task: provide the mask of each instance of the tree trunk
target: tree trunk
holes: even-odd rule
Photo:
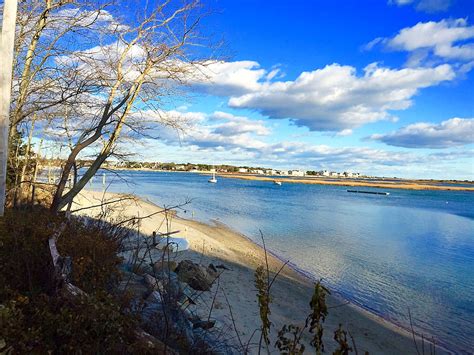
[[[6,185],[6,178],[8,153],[9,119],[10,101],[11,97],[12,69],[15,31],[16,22],[17,4],[17,0],[5,0],[4,3],[0,50],[1,54],[0,59],[0,91],[2,94],[0,97],[0,216],[3,216],[4,212]]]
[[[62,177],[55,194],[51,208],[52,211],[57,212],[70,203],[77,194],[85,187],[87,183],[95,174],[98,171],[102,164],[107,158],[109,154],[100,154],[82,177],[77,182],[67,193],[63,195],[67,180],[63,177],[68,177],[73,167],[75,160],[75,156],[70,160],[66,164],[63,170]]]
[[[33,137],[34,128],[36,119],[36,114],[34,114],[31,124],[30,132],[29,132],[26,150],[25,155],[24,163],[22,167],[19,184],[20,184],[20,192],[23,192],[22,185],[24,182],[28,167],[30,159],[31,146],[31,142]],[[29,184],[31,185],[31,176]]]

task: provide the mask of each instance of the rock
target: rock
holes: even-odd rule
[[[163,285],[154,277],[148,274],[143,275],[143,279],[148,289],[152,291],[155,291],[159,289],[162,291]]]
[[[127,291],[135,297],[139,297],[141,298],[148,293],[148,289],[143,283],[143,277],[129,272],[124,272],[123,275],[122,280],[117,288],[121,291]]]
[[[216,267],[211,263],[210,263],[208,267],[209,269],[216,273],[218,272]]]
[[[157,291],[153,291],[147,298],[146,301],[152,303],[161,303],[163,302],[161,294]]]
[[[215,268],[219,269],[230,270],[232,270],[223,264],[219,264],[221,265],[216,265]]]
[[[184,260],[180,262],[175,271],[177,273],[179,280],[186,283],[195,290],[202,291],[209,291],[218,274],[211,269],[195,263],[189,260]]]
[[[164,343],[155,337],[146,332],[141,329],[137,329],[134,334],[135,336],[135,341],[129,345],[128,349],[128,353],[144,353],[169,354],[171,355],[178,354],[178,352],[165,345]]]
[[[175,271],[177,264],[175,261],[170,260],[169,262],[165,261],[159,261],[154,264],[153,267],[154,272],[158,274],[164,271]]]
[[[213,328],[215,324],[215,321],[213,320],[206,321],[202,320],[200,320],[196,322],[193,322],[193,329],[202,328],[200,329],[207,330]]]
[[[191,307],[188,307],[183,310],[183,311],[185,315],[190,322],[194,324],[195,322],[199,322],[201,320],[198,315],[195,314],[190,308]]]
[[[136,263],[136,264],[130,266],[130,271],[138,275],[143,275],[147,273],[152,273],[152,266],[145,263],[141,263],[141,264]]]

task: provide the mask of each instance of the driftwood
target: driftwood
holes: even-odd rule
[[[79,296],[85,296],[86,293],[71,283],[70,279],[72,271],[72,261],[70,257],[62,257],[59,253],[57,247],[57,240],[66,227],[66,224],[62,224],[59,228],[48,241],[48,244],[53,265],[53,273],[52,277],[53,283],[53,293],[58,294],[68,299],[75,298]]]
[[[88,297],[87,293],[71,283],[70,279],[72,272],[72,261],[70,257],[64,257],[59,254],[57,247],[57,241],[59,237],[66,228],[66,224],[64,222],[58,229],[48,240],[48,244],[53,266],[53,281],[54,293],[63,297],[71,301],[73,301],[79,297]],[[139,327],[134,330],[135,342],[135,346],[138,344],[158,354],[169,354],[173,355],[177,353],[161,341]]]

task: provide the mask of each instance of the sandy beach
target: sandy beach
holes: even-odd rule
[[[265,262],[264,249],[244,236],[221,225],[209,225],[173,216],[167,222],[163,213],[158,213],[162,208],[150,202],[134,198],[108,204],[107,208],[112,207],[113,211],[108,217],[112,219],[151,216],[140,221],[140,232],[150,236],[154,230],[163,233],[170,231],[180,231],[175,236],[187,239],[190,249],[177,253],[177,260],[189,259],[202,264],[225,265],[228,269],[223,272],[218,283],[214,283],[211,292],[202,292],[195,310],[205,316],[213,304],[211,318],[216,319],[228,336],[233,337],[235,342],[250,343],[258,343],[259,335],[256,331],[260,326],[260,321],[254,282],[255,268]],[[362,354],[366,351],[372,354],[416,354],[416,350],[410,333],[356,306],[336,297],[330,296],[328,302],[330,307],[329,316],[326,320],[324,338],[327,352],[334,350],[333,332],[340,322],[351,333],[355,340],[358,352]],[[290,267],[286,265],[272,288],[271,320],[272,324],[271,336],[272,344],[271,351],[277,353],[273,346],[278,330],[285,324],[303,325],[308,313],[314,282]],[[122,195],[89,191],[83,191],[75,200],[72,210],[120,199]],[[282,261],[269,254],[269,269],[276,271],[282,266]],[[95,217],[101,212],[101,207],[79,210],[77,213]],[[309,343],[309,338],[304,338],[304,343]],[[436,353],[444,353],[439,348]]]
[[[431,182],[416,180],[387,181],[378,179],[357,180],[340,178],[340,180],[322,178],[320,177],[308,177],[298,178],[286,177],[282,178],[274,177],[268,177],[253,175],[246,175],[222,173],[218,176],[225,178],[233,178],[245,180],[267,181],[272,182],[276,180],[285,183],[292,183],[322,185],[329,185],[353,187],[368,187],[392,189],[423,190],[466,191],[474,191],[474,186],[457,186],[451,185],[447,186],[443,185],[436,185],[435,183]]]

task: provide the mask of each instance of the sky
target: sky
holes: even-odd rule
[[[142,138],[139,143],[126,147],[135,153],[133,160],[258,166],[287,169],[349,171],[370,175],[411,178],[474,179],[474,0],[343,0],[325,1],[203,0],[204,5],[213,12],[200,23],[202,34],[215,40],[223,39],[222,60],[207,66],[206,71],[208,79],[193,82],[186,97],[177,96],[160,109],[170,115],[183,118],[192,123],[183,134],[167,128],[155,129],[152,135],[160,139]]]

